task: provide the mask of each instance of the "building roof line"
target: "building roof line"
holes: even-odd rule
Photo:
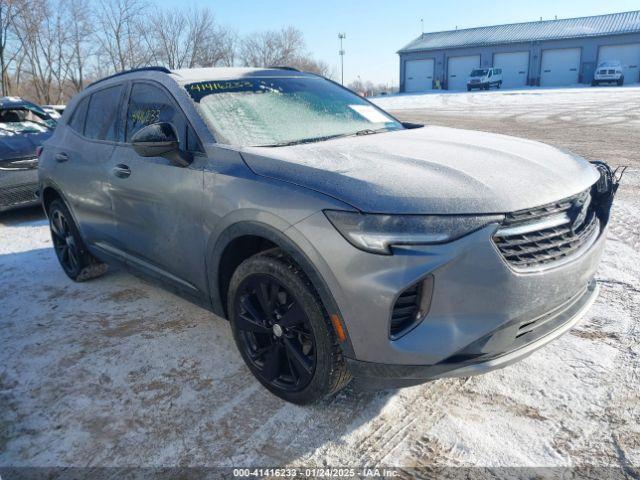
[[[576,17],[560,19],[553,19],[497,25],[478,26],[461,29],[423,33],[396,53],[404,53],[419,51],[508,43],[523,43],[531,41],[557,40],[568,38],[600,36],[614,34],[636,33],[640,32],[640,10],[631,11],[585,17]]]

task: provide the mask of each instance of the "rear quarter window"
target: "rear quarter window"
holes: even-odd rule
[[[68,125],[71,129],[81,134],[83,133],[86,113],[89,102],[89,95],[81,99],[72,114]]]

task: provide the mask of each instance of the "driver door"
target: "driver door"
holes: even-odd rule
[[[204,237],[202,217],[204,156],[198,140],[185,115],[169,91],[156,82],[134,82],[131,87],[126,112],[124,142],[118,145],[111,158],[110,173],[111,195],[117,232],[117,253],[126,261],[160,279],[168,281],[186,292],[193,293],[206,291],[204,260]],[[178,134],[180,149],[192,152],[194,160],[188,167],[180,167],[163,157],[143,157],[138,155],[131,146],[131,137],[143,127],[156,122],[168,122],[174,126]]]

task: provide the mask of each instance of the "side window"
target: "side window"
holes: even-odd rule
[[[84,122],[90,97],[86,96],[81,100],[76,107],[68,124],[70,128],[82,135],[84,127]]]
[[[188,124],[184,115],[165,91],[159,87],[144,83],[137,83],[133,85],[130,97],[126,123],[126,141],[130,142],[133,135],[139,130],[145,126],[159,122],[167,122],[173,124],[177,132],[182,149],[188,149],[189,139],[192,135],[187,134]]]
[[[95,139],[115,141],[118,127],[118,107],[120,103],[123,87],[122,85],[116,86],[104,89],[92,94],[87,113],[84,132],[84,136]]]

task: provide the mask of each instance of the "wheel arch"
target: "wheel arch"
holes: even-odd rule
[[[235,269],[245,259],[257,253],[273,248],[280,248],[299,266],[308,278],[329,314],[337,314],[346,330],[346,326],[337,304],[328,286],[322,276],[309,258],[298,245],[282,231],[270,225],[257,221],[247,220],[234,223],[224,230],[209,249],[207,256],[207,275],[211,305],[217,315],[227,318],[226,295],[229,280]],[[353,350],[347,330],[346,339],[341,345],[346,356],[353,356]],[[241,247],[241,252],[233,252],[234,247]]]
[[[46,215],[48,215],[49,205],[56,199],[61,199],[64,203],[64,199],[61,193],[54,186],[48,185],[43,187],[41,191],[41,197],[42,205]]]

